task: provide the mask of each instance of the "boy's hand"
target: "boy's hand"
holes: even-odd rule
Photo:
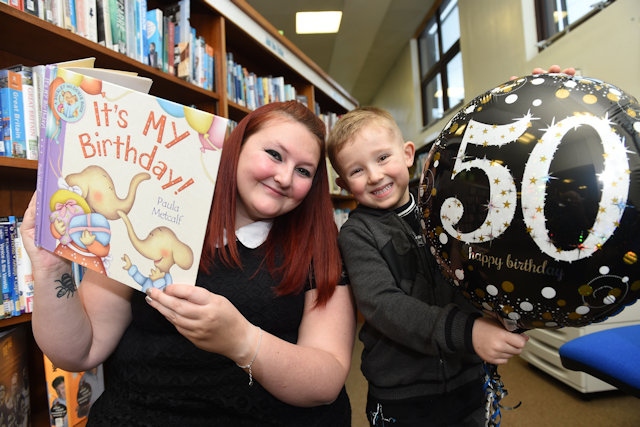
[[[512,357],[521,353],[529,337],[523,334],[512,333],[508,331],[497,320],[486,318],[479,318],[475,320],[472,331],[472,341],[475,352],[485,361],[492,364],[505,364]]]

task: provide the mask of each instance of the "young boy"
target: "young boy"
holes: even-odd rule
[[[413,165],[415,148],[413,141],[405,142],[399,128],[390,113],[374,107],[360,107],[346,114],[337,122],[328,139],[328,156],[338,175],[337,184],[352,193],[359,205],[340,229],[339,240],[358,308],[365,320],[359,336],[364,345],[361,361],[361,369],[368,382],[367,415],[371,426],[482,426],[486,424],[486,398],[483,387],[484,375],[482,360],[492,364],[504,364],[511,357],[520,353],[526,342],[526,336],[509,332],[498,322],[481,316],[464,297],[441,277],[422,237],[418,207],[409,190],[409,167]]]

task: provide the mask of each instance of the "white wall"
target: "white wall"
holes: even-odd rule
[[[603,80],[620,88],[627,93],[640,99],[640,2],[636,0],[618,0],[569,33],[538,54],[535,44],[537,40],[533,0],[459,0],[461,36],[461,49],[463,57],[466,97],[468,101],[507,80],[513,75],[527,75],[534,68],[558,64],[564,67],[572,66],[580,69],[582,75]],[[423,128],[421,122],[420,99],[415,42],[411,42],[403,51],[396,65],[390,72],[371,104],[390,110],[397,120],[407,140],[412,140],[419,146],[432,141],[455,111],[450,112],[444,119],[427,128]]]

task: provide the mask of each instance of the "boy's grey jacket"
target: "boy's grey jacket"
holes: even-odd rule
[[[414,233],[409,225],[393,211],[379,210],[358,206],[340,230],[339,242],[359,310],[366,319],[359,336],[364,345],[361,368],[369,383],[369,391],[378,398],[395,400],[444,393],[483,377],[482,361],[473,350],[471,336],[473,321],[480,315],[461,294],[436,271],[435,261],[422,241],[422,236]]]

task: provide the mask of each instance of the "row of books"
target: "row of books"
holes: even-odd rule
[[[227,96],[229,100],[247,108],[253,110],[261,106],[272,102],[294,100],[298,99],[301,102],[307,105],[306,97],[302,94],[299,99],[296,94],[296,89],[290,84],[285,82],[283,76],[257,76],[253,71],[249,71],[246,67],[234,61],[234,57],[232,52],[227,52]]]
[[[0,281],[2,285],[2,297],[3,309],[0,313],[0,319],[32,312],[33,300],[33,279],[31,262],[24,248],[19,229],[20,219],[14,216],[0,217]]]
[[[297,93],[294,86],[284,81],[284,77],[280,76],[257,76],[253,71],[249,71],[246,67],[234,61],[234,57],[232,52],[227,52],[227,98],[231,101],[252,110],[271,102],[296,100],[309,107],[308,99],[305,95]],[[317,102],[313,105],[313,109],[316,115],[324,121],[328,133],[340,116],[333,112],[322,112],[319,104]]]
[[[33,77],[32,67],[18,65],[0,70],[0,113],[2,142],[0,146],[0,156],[23,158],[36,160],[38,156],[38,119],[37,114],[39,110],[36,97],[36,82]]]
[[[148,9],[146,0],[0,0],[20,10],[24,11],[72,32],[146,64],[182,78],[196,85],[209,90],[215,90],[215,62],[213,49],[196,31],[190,24],[190,0],[180,0],[160,8]]]
[[[29,351],[27,338],[29,326],[24,324],[0,330],[0,392],[4,392],[0,401],[0,426],[26,427],[31,425],[31,404],[30,377],[28,361]],[[51,426],[60,427],[76,426],[85,421],[95,400],[104,392],[104,378],[102,365],[90,370],[81,372],[68,372],[55,367],[47,357],[43,356],[49,415]]]

